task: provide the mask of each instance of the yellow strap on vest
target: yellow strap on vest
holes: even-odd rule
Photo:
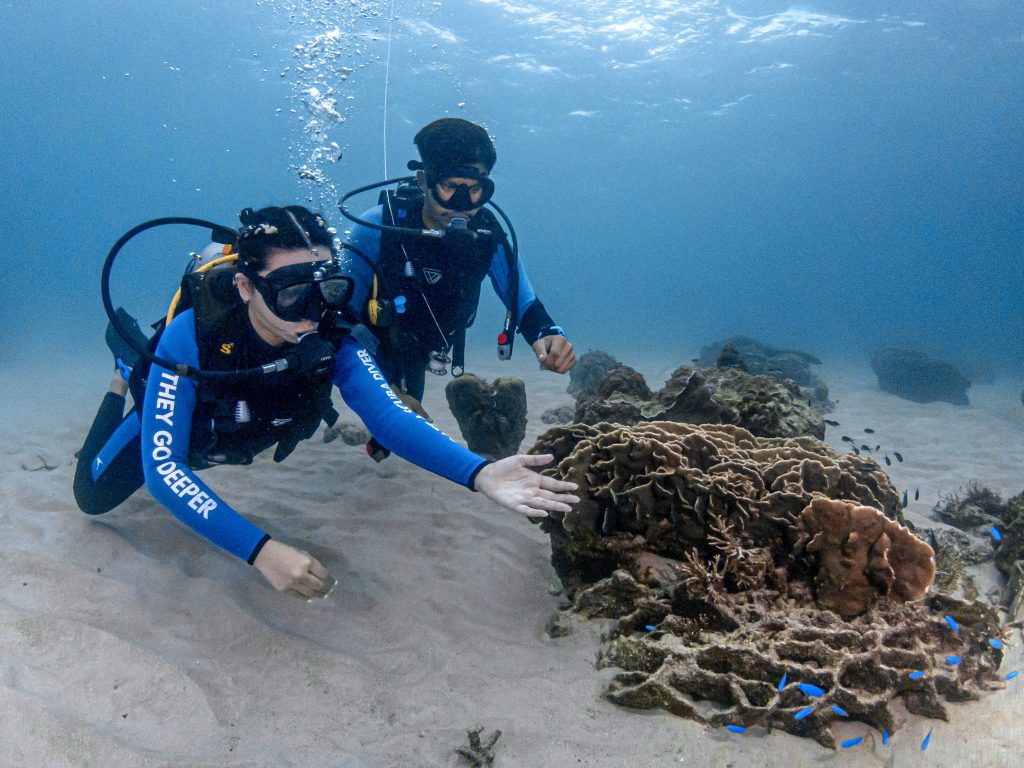
[[[377,299],[378,287],[378,280],[375,273],[373,278],[371,299],[368,301],[367,310],[368,319],[371,325],[376,325],[378,320],[380,305]]]

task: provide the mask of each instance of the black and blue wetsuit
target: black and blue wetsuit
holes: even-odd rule
[[[470,257],[447,253],[443,243],[419,237],[408,237],[400,241],[423,274],[417,278],[419,286],[409,292],[400,331],[375,329],[381,344],[379,359],[389,382],[402,385],[404,391],[421,401],[424,387],[423,372],[429,352],[446,346],[475,319],[481,281],[488,276],[496,294],[517,320],[520,332],[530,345],[546,335],[564,334],[549,316],[531,284],[521,259],[511,260],[504,242]],[[350,259],[345,268],[355,281],[350,307],[359,317],[366,318],[365,309],[370,298],[375,271],[389,285],[381,286],[382,291],[396,293],[405,255],[396,253],[400,247],[394,237],[371,227],[355,225],[348,244],[361,255]],[[394,225],[422,229],[422,205],[422,201],[408,209],[396,208]],[[371,224],[392,224],[390,214],[385,218],[384,205],[378,205],[361,216]],[[470,223],[470,228],[482,224],[496,233],[501,225],[483,209]]]
[[[122,418],[125,398],[108,392],[80,454],[74,489],[79,506],[87,513],[100,515],[122,502],[144,483],[154,497],[190,528],[251,564],[270,535],[240,515],[201,480],[190,464],[190,454],[195,455],[193,423],[201,384],[153,364],[149,374],[141,415],[135,409]],[[487,461],[458,444],[406,407],[391,390],[370,354],[355,339],[347,337],[337,352],[332,380],[343,397],[382,444],[410,462],[472,489],[476,475]],[[160,339],[156,354],[164,359],[199,367],[200,357],[193,311],[189,310],[172,319]],[[264,345],[265,362],[280,357],[280,350]],[[273,437],[256,447],[256,453],[274,443]]]

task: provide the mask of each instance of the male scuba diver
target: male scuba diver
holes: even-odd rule
[[[576,485],[540,475],[529,468],[549,463],[551,456],[514,456],[492,464],[456,443],[405,406],[383,380],[371,353],[374,337],[349,317],[347,308],[353,281],[343,273],[324,219],[300,206],[242,211],[242,228],[224,239],[223,256],[202,269],[187,273],[168,317],[130,373],[134,406],[126,415],[124,374],[118,370],[79,455],[74,484],[75,500],[85,513],[97,515],[116,507],[144,483],[153,496],[187,526],[259,570],[274,588],[306,597],[323,597],[335,583],[325,567],[309,554],[277,540],[243,517],[199,478],[195,471],[219,464],[250,464],[256,455],[275,445],[274,461],[282,461],[324,421],[332,425],[338,416],[330,402],[333,385],[372,431],[402,458],[484,495],[505,508],[533,517],[570,509]],[[109,267],[123,237],[104,265],[104,298],[113,327],[128,341],[142,332],[125,328],[125,317],[113,312],[108,289]]]
[[[509,358],[516,327],[532,347],[542,368],[565,374],[576,362],[575,352],[563,329],[556,325],[537,296],[518,257],[514,231],[501,209],[490,203],[510,225],[512,243],[496,217],[486,208],[495,190],[490,175],[497,155],[486,129],[465,120],[447,117],[426,125],[413,139],[422,160],[408,163],[416,178],[401,179],[397,190],[381,193],[380,204],[356,218],[347,211],[344,201],[356,194],[395,182],[390,180],[355,190],[341,198],[341,212],[356,223],[347,246],[354,253],[349,268],[356,282],[351,303],[380,341],[379,360],[389,383],[406,399],[422,400],[427,370],[443,376],[450,365],[455,376],[463,372],[465,332],[475,319],[482,281],[487,275],[507,310],[504,328],[498,338],[499,358]]]

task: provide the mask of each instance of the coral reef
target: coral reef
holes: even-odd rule
[[[703,348],[697,362],[697,366],[736,367],[756,375],[765,375],[781,380],[792,380],[815,405],[825,411],[831,410],[832,405],[828,398],[828,386],[814,372],[811,366],[820,365],[821,361],[813,355],[797,350],[776,349],[762,344],[748,337],[740,336],[717,341]]]
[[[873,355],[871,363],[881,389],[902,398],[921,403],[944,401],[956,405],[968,405],[967,391],[972,383],[955,366],[929,358],[922,353],[903,349],[887,349]]]
[[[567,388],[568,394],[578,397],[595,394],[600,383],[611,370],[621,364],[608,353],[598,350],[586,352],[579,357],[575,365],[569,372],[570,383]]]
[[[851,717],[891,731],[897,727],[894,706],[897,698],[912,712],[945,719],[945,702],[968,700],[997,685],[1001,652],[984,641],[999,634],[998,616],[986,606],[935,593],[921,601],[935,573],[931,548],[900,525],[898,493],[882,471],[863,472],[863,461],[810,438],[759,438],[737,426],[647,422],[632,427],[606,423],[552,428],[539,438],[532,451],[555,454],[558,475],[579,483],[581,500],[571,512],[540,521],[551,538],[553,564],[579,615],[618,619],[602,665],[621,667],[607,694],[615,702],[637,708],[660,707],[711,725],[771,726],[833,746],[830,726],[839,718],[828,705],[840,706]],[[823,699],[810,701],[794,684],[811,683],[827,691]],[[811,716],[797,720],[793,714],[810,703],[816,706]],[[943,615],[960,623],[955,634]],[[959,665],[946,664],[949,655],[961,657]],[[917,680],[906,677],[912,670],[926,673]],[[778,687],[785,674],[792,684]]]
[[[472,374],[465,374],[451,380],[446,387],[446,396],[450,408],[470,449],[494,461],[515,454],[525,436],[527,405],[524,381],[513,377],[500,377],[490,384]]]
[[[575,412],[575,407],[572,405],[563,405],[555,408],[546,409],[541,416],[542,423],[549,424],[566,424],[570,423],[574,420]]]
[[[889,596],[898,602],[920,600],[934,580],[935,564],[931,547],[916,537],[906,528],[887,518],[876,508],[817,497],[803,510],[797,523],[800,536],[795,548],[817,557],[817,570],[813,580],[816,603],[845,617],[860,615],[876,602],[879,596]]]
[[[653,393],[640,373],[627,366],[617,366],[600,383],[596,395],[580,397],[577,402],[576,422],[593,424],[605,421],[629,425],[644,421],[668,420],[696,424],[734,424],[742,427],[759,437],[790,437],[804,435],[824,438],[825,425],[822,414],[809,403],[794,383],[765,376],[751,375],[737,368],[695,368],[683,366],[675,370],[660,392]]]
[[[944,497],[931,512],[933,517],[968,534],[969,547],[956,552],[959,558],[977,562],[977,554],[989,547],[996,566],[1008,578],[1007,604],[1011,606],[1014,621],[1024,619],[1024,578],[1024,492],[1004,501],[1000,495],[972,480],[960,492]]]

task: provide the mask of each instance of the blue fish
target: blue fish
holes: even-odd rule
[[[813,707],[808,706],[800,710],[794,715],[794,719],[801,720],[805,718],[813,712]]]
[[[998,649],[1002,649],[1003,645],[1002,641],[994,638],[990,638],[989,643],[993,648]]]
[[[908,674],[908,678],[914,680],[920,679],[925,676],[925,671],[915,671]]]
[[[842,742],[841,745],[842,748],[847,749],[857,745],[863,741],[863,737],[857,737]]]
[[[888,731],[883,729],[883,744],[884,746],[888,746],[890,737]]]
[[[992,526],[990,530],[992,537],[997,541],[1002,541],[1002,535],[998,528]]]
[[[825,691],[821,688],[812,684],[804,683],[800,683],[799,686],[800,690],[807,695],[814,697],[819,697],[824,695]]]
[[[951,656],[953,655],[945,657],[948,664],[953,665],[959,664],[962,660],[960,656]]]
[[[954,618],[949,615],[945,615],[945,620],[954,633],[958,633],[958,625]]]
[[[786,684],[787,680],[787,673],[784,673],[778,684],[777,690],[781,692],[784,688]]]
[[[903,493],[901,504],[902,508],[906,508],[908,505],[908,494],[906,490]]]
[[[842,717],[847,717],[848,713],[840,707],[836,705],[832,705],[832,710]]]
[[[921,751],[926,750],[929,744],[932,734],[930,729],[928,733],[925,737],[920,747]]]
[[[726,726],[729,731],[737,733],[744,733],[748,730],[745,727],[731,724]]]
[[[645,628],[646,630],[651,631],[655,631],[656,627],[652,625],[646,625]]]
[[[1019,672],[1015,670],[1007,674],[1004,679],[1007,680],[1011,680],[1017,677],[1019,673]]]

